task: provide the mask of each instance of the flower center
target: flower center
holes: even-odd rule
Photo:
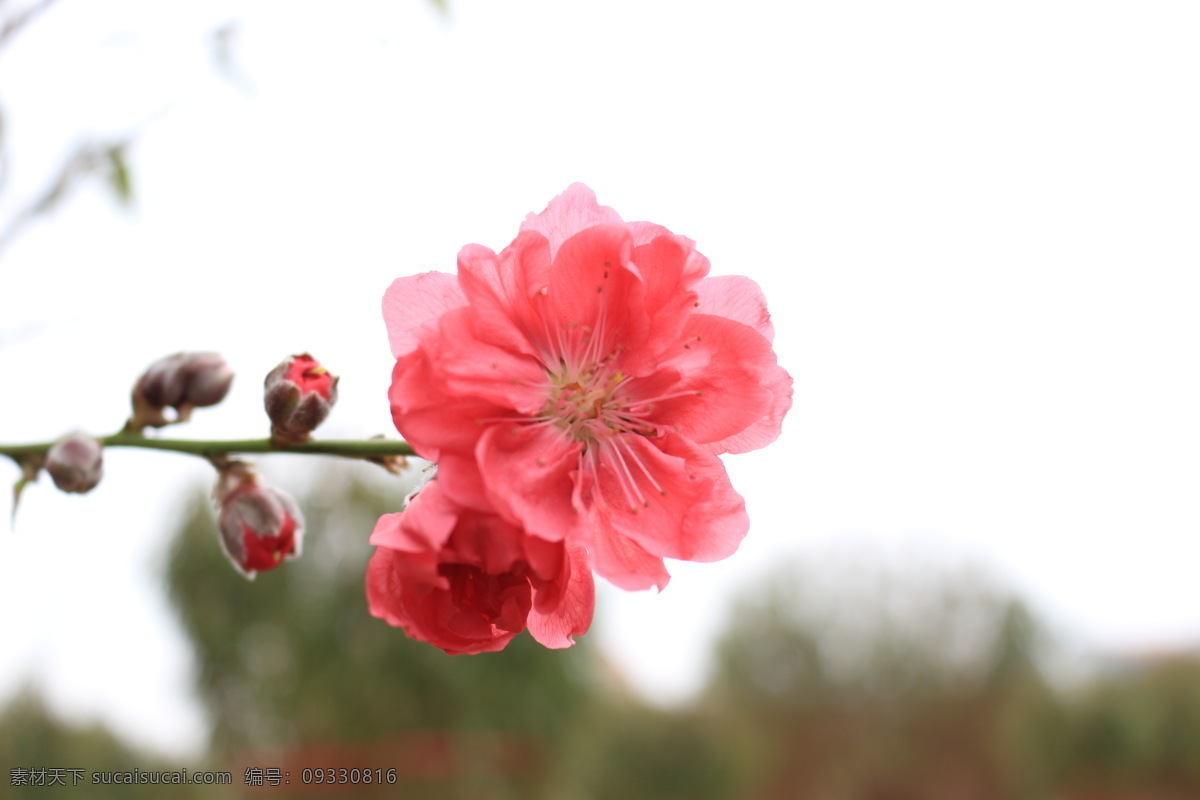
[[[618,389],[626,382],[621,372],[610,372],[600,364],[577,370],[563,364],[559,373],[549,373],[548,397],[540,415],[564,430],[572,440],[586,444],[598,441],[600,437],[635,430],[634,420],[622,411],[629,405],[629,398],[617,396]]]

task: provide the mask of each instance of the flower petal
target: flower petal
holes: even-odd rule
[[[707,269],[707,260],[695,251],[694,242],[682,236],[676,236],[662,229],[663,233],[633,248],[631,256],[644,288],[644,312],[649,323],[647,337],[635,347],[626,346],[622,351],[620,367],[626,374],[642,375],[653,369],[663,357],[679,340],[690,313],[694,310],[698,298],[691,287]],[[696,261],[702,262],[703,272],[692,274],[697,268]]]
[[[574,645],[574,636],[586,633],[593,619],[595,601],[593,580],[585,549],[577,546],[567,546],[568,557],[561,578],[566,587],[554,587],[555,602],[547,608],[542,600],[550,592],[535,587],[533,605],[528,616],[527,625],[532,636],[545,647],[559,649]]]
[[[706,278],[695,287],[699,296],[697,309],[699,313],[721,316],[749,326],[765,337],[768,342],[773,342],[774,330],[764,295],[756,282],[744,276],[718,276]]]
[[[446,496],[454,503],[465,508],[480,512],[493,512],[493,506],[488,497],[487,488],[472,453],[455,450],[443,452],[438,464],[439,474],[439,482]]]
[[[462,509],[452,539],[439,555],[443,562],[454,562],[473,565],[490,575],[499,575],[514,571],[517,564],[525,560],[524,540],[526,536],[520,529],[508,523],[493,513]]]
[[[680,275],[683,284],[689,287],[695,284],[708,274],[710,267],[710,263],[708,259],[695,250],[694,243],[691,239],[673,233],[665,227],[650,222],[633,222],[626,225],[633,239],[635,247],[640,247],[662,237],[667,237],[685,242],[688,255]]]
[[[425,486],[418,495],[411,500],[404,511],[380,516],[370,538],[370,544],[411,553],[432,552],[442,547],[450,537],[458,520],[457,510],[443,495],[437,482],[433,481]]]
[[[727,318],[706,314],[692,314],[684,328],[682,345],[673,357],[663,363],[663,370],[672,370],[681,377],[672,390],[686,394],[659,402],[648,416],[657,424],[669,427],[681,435],[697,443],[708,444],[717,452],[764,445],[778,437],[783,416],[791,402],[791,377],[778,366],[775,354],[766,338],[750,327]],[[733,438],[752,428],[754,433],[740,440]]]
[[[553,322],[579,345],[567,354],[570,360],[578,362],[596,360],[605,356],[620,342],[630,348],[644,340],[648,323],[645,302],[645,288],[630,258],[632,247],[631,238],[622,226],[605,225],[592,227],[572,237],[563,244],[555,259],[550,281],[549,298]],[[584,336],[597,338],[597,345],[583,346]],[[587,350],[595,350],[591,358],[584,355]]]
[[[440,319],[437,336],[423,345],[434,370],[450,395],[479,398],[526,415],[539,411],[545,402],[546,373],[540,363],[531,357],[480,339],[474,334],[472,306],[450,311]]]
[[[484,475],[489,499],[501,515],[518,523],[529,533],[550,541],[561,541],[580,524],[579,516],[571,501],[574,488],[574,473],[578,466],[582,444],[569,440],[558,427],[547,425],[506,425],[501,423],[489,426],[480,437],[475,453],[480,472]]]
[[[592,535],[589,550],[595,572],[619,588],[634,591],[657,587],[660,592],[666,587],[670,579],[662,558],[652,555],[635,542],[624,536],[615,536],[597,528]],[[600,528],[601,522],[595,527]]]
[[[721,440],[709,443],[705,445],[715,453],[744,453],[759,449],[776,440],[781,432],[782,420],[792,405],[793,391],[793,382],[791,377],[778,363],[767,367],[759,377],[760,385],[770,393],[771,398],[769,406],[765,413],[744,430]]]
[[[465,305],[467,301],[456,276],[439,272],[426,273],[396,279],[385,292],[382,303],[383,314],[393,355],[397,358],[415,349],[419,342],[418,334],[422,327],[433,322],[450,309]]]
[[[597,460],[597,478],[592,500],[602,527],[596,538],[629,539],[654,556],[696,561],[715,561],[733,554],[750,525],[742,498],[733,490],[721,461],[716,455],[678,436],[668,436],[652,439],[640,436],[614,437],[605,443]]]
[[[370,613],[391,625],[403,628],[410,637],[433,644],[451,654],[469,654],[502,650],[521,631],[499,627],[475,611],[456,602],[454,589],[435,588],[408,579],[405,564],[406,554],[382,546],[376,550],[368,563],[366,589]],[[500,609],[499,618],[507,622],[510,617],[522,618],[521,586],[511,583],[493,587]],[[461,591],[463,582],[477,576],[456,576],[455,580]],[[528,583],[525,587],[525,614],[529,609]]]
[[[519,234],[516,240],[499,255],[480,245],[469,245],[460,252],[458,260],[459,281],[471,305],[471,319],[476,338],[512,352],[535,356],[543,355],[546,326],[540,303],[549,284],[550,264],[549,247],[545,237],[533,232]]]
[[[550,201],[545,210],[538,214],[529,214],[519,231],[535,231],[546,238],[550,246],[550,254],[553,259],[563,242],[583,230],[596,225],[622,225],[623,221],[617,212],[609,207],[598,205],[593,190],[581,183],[573,183],[561,194]]]
[[[399,432],[421,457],[431,461],[441,461],[447,452],[472,453],[479,434],[479,427],[474,420],[489,419],[513,413],[508,408],[480,398],[453,392],[446,386],[433,361],[421,348],[398,359],[394,367],[389,395],[393,420]]]

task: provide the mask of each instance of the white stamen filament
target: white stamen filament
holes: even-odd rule
[[[630,506],[631,511],[636,512],[639,505],[645,507],[649,505],[639,488],[621,452],[619,445],[621,437],[618,435],[609,440],[613,442],[613,446],[609,450],[615,456],[615,460],[620,469],[617,473],[620,482]],[[636,502],[633,498],[636,494]]]

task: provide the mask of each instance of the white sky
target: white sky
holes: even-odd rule
[[[453,266],[462,244],[507,245],[524,216],[579,179],[628,219],[649,219],[695,239],[718,273],[748,274],[763,286],[775,316],[779,357],[796,379],[796,402],[779,441],[763,452],[726,458],[735,486],[747,497],[753,528],[740,553],[722,564],[680,565],[664,595],[604,591],[595,635],[636,684],[658,699],[680,698],[701,681],[705,641],[727,612],[727,592],[788,553],[818,554],[833,541],[887,549],[917,536],[986,560],[1081,640],[1106,649],[1170,646],[1200,641],[1200,375],[1200,48],[1200,6],[1188,2],[703,2],[455,0],[448,20],[417,0],[329,4],[64,0],[0,58],[0,89],[15,172],[0,213],[29,196],[80,135],[141,131],[132,157],[138,202],[122,214],[101,189],[87,189],[0,258],[0,442],[49,439],[74,426],[101,434],[121,425],[132,378],[157,356],[183,349],[219,349],[241,374],[228,401],[178,434],[229,438],[262,434],[260,376],[285,355],[309,349],[342,376],[340,404],[322,434],[358,437],[391,430],[385,395],[391,360],[377,307],[394,276]],[[46,482],[27,491],[14,532],[0,531],[0,696],[34,671],[64,714],[100,716],[139,742],[181,751],[199,744],[200,718],[188,694],[188,657],[152,575],[177,494],[209,469],[182,456],[114,450],[102,486],[87,497],[64,497]],[[234,18],[241,88],[214,71],[207,32]],[[271,461],[287,487],[287,458]]]

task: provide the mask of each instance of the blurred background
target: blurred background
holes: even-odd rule
[[[398,783],[324,794],[448,798],[1174,799],[1200,797],[1200,376],[1194,366],[1200,334],[1200,49],[1200,11],[1191,2],[775,3],[360,0],[343,3],[0,0],[0,443],[45,441],[72,429],[110,433],[128,416],[128,388],[149,362],[177,350],[219,350],[239,374],[224,404],[198,413],[179,437],[262,437],[261,377],[287,355],[308,350],[342,377],[339,403],[320,435],[353,439],[392,431],[386,400],[391,363],[378,300],[395,276],[453,267],[463,244],[507,245],[522,219],[578,179],[629,220],[648,219],[695,239],[717,274],[747,274],[761,284],[775,314],[777,354],[796,380],[796,400],[778,443],[725,461],[750,510],[752,529],[738,554],[719,564],[677,564],[662,595],[601,588],[595,626],[571,651],[546,652],[523,635],[503,654],[451,658],[368,616],[361,583],[374,519],[398,508],[411,483],[368,465],[279,456],[258,460],[269,480],[300,498],[310,525],[304,558],[247,583],[222,561],[207,500],[211,468],[186,456],[114,449],[94,493],[65,497],[44,480],[0,508],[0,796],[55,796],[55,789],[10,786],[13,768],[230,770],[234,787],[88,787],[88,797],[200,797],[321,794],[297,782],[304,767],[395,768]],[[290,772],[291,786],[244,786],[247,768]]]

